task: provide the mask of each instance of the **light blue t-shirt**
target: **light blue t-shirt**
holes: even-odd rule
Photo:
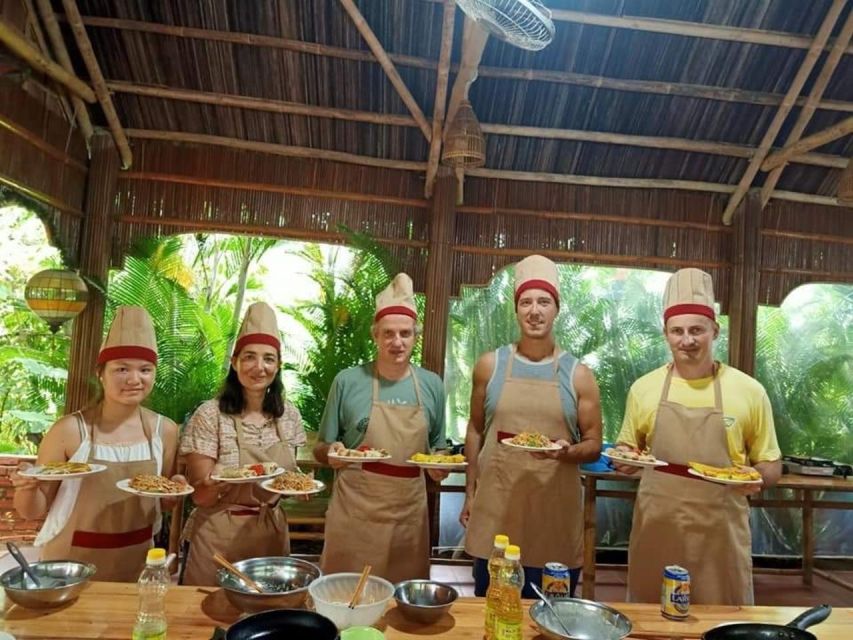
[[[559,393],[564,417],[570,433],[572,443],[580,443],[580,435],[577,423],[577,396],[573,382],[573,377],[578,361],[573,355],[562,351],[559,355],[558,369]],[[509,358],[512,351],[511,344],[497,348],[495,367],[486,389],[485,405],[485,427],[489,429],[504,385]],[[516,353],[511,373],[514,378],[549,380],[553,380],[553,356],[540,361],[533,362]]]

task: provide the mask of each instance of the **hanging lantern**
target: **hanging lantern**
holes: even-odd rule
[[[481,128],[473,108],[468,100],[463,100],[460,105],[447,131],[444,141],[441,158],[442,164],[455,168],[469,169],[483,166],[485,162],[485,143]]]
[[[25,288],[25,300],[30,309],[49,325],[54,334],[63,323],[73,318],[85,308],[88,298],[88,290],[84,281],[75,272],[59,269],[48,269],[37,273],[29,280]]]

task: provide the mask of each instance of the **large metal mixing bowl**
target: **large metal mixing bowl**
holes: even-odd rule
[[[551,597],[550,601],[555,611],[571,633],[567,635],[563,632],[558,621],[554,619],[543,602],[538,601],[531,606],[530,615],[536,626],[543,635],[554,640],[620,640],[631,634],[632,624],[628,617],[615,609],[593,601],[563,597]]]
[[[233,563],[235,567],[250,577],[264,589],[263,593],[254,592],[238,578],[224,569],[220,569],[217,575],[219,585],[223,588],[228,599],[235,607],[246,613],[251,613],[275,609],[302,607],[308,594],[308,585],[323,574],[319,567],[307,561],[291,557],[266,557],[247,559]]]
[[[441,583],[428,580],[408,580],[398,583],[395,587],[394,597],[397,603],[397,609],[409,620],[423,624],[431,624],[439,619],[447,612],[458,597],[458,591],[451,586]]]
[[[33,609],[42,609],[55,607],[75,600],[86,586],[96,571],[96,567],[91,564],[71,561],[32,562],[31,567],[42,584],[42,588],[38,588],[19,566],[9,570],[0,576],[0,583],[9,599],[22,607]]]

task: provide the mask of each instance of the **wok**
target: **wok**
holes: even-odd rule
[[[806,611],[786,625],[754,623],[738,623],[722,625],[709,630],[703,634],[702,640],[817,640],[815,635],[805,630],[808,627],[822,622],[828,618],[832,610],[830,605],[820,605]]]
[[[214,636],[215,639],[230,640],[285,640],[289,638],[297,638],[301,640],[338,640],[338,631],[336,625],[327,618],[314,612],[300,609],[277,609],[250,615],[234,623],[223,634],[220,629]]]

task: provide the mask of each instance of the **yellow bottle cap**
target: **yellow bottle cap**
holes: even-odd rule
[[[520,560],[520,547],[516,545],[509,545],[506,549],[505,554],[505,558],[509,560]]]
[[[509,545],[509,539],[507,535],[501,534],[497,534],[494,539],[494,546],[500,548],[504,548]]]
[[[160,564],[164,562],[166,557],[166,550],[161,548],[150,548],[147,554],[146,562],[150,564]]]

